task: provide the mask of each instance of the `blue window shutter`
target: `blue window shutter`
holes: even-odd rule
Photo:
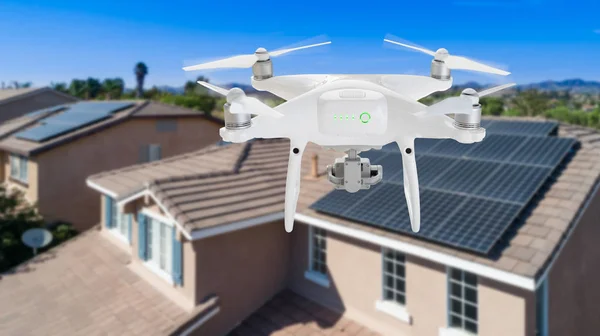
[[[133,215],[131,214],[130,214],[127,216],[128,220],[128,240],[131,245],[132,242],[132,219]]]
[[[105,224],[106,228],[111,228],[112,226],[112,216],[113,204],[112,206],[113,199],[110,197],[105,195]]]
[[[146,216],[139,212],[137,217],[138,223],[138,250],[140,259],[147,260],[147,220]]]
[[[173,236],[173,241],[172,248],[173,246],[172,256],[173,260],[172,261],[172,270],[173,282],[177,285],[182,286],[182,246],[181,242],[177,239],[176,228],[174,227],[172,228]]]

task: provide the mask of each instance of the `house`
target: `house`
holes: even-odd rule
[[[58,105],[76,102],[77,98],[61,92],[52,89],[48,87],[32,88],[4,89],[0,89],[0,123],[19,117],[31,112],[42,109]]]
[[[27,200],[36,206],[47,222],[64,221],[69,222],[78,230],[88,229],[98,222],[100,210],[95,193],[85,186],[85,180],[89,175],[138,163],[151,161],[195,150],[218,141],[218,129],[222,126],[219,121],[192,110],[154,102],[140,101],[90,101],[59,105],[35,111],[6,122],[0,125],[0,176],[6,185],[23,191]]]
[[[485,122],[489,134],[480,145],[462,145],[450,140],[417,141],[423,215],[420,233],[410,232],[396,153],[392,145],[362,154],[387,168],[381,185],[353,194],[334,190],[323,175],[326,166],[341,154],[310,145],[303,154],[302,186],[294,231],[286,234],[283,225],[283,206],[289,146],[287,139],[257,140],[242,144],[214,145],[192,153],[93,175],[86,182],[100,193],[102,218],[98,228],[60,247],[42,263],[34,260],[0,279],[5,294],[0,291],[0,310],[13,317],[3,329],[7,332],[25,331],[32,316],[45,315],[50,321],[37,328],[49,335],[58,330],[61,335],[97,333],[161,335],[403,335],[412,336],[443,335],[545,335],[595,335],[600,326],[596,311],[600,275],[596,263],[600,256],[596,238],[599,234],[600,200],[598,185],[600,174],[600,137],[597,131],[553,123],[492,119]],[[63,286],[75,289],[66,294],[52,293]],[[35,288],[40,304],[25,295]],[[29,314],[19,313],[28,307]]]

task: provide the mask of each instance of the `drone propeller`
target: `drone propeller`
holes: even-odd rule
[[[203,81],[198,81],[197,83],[226,97],[227,98],[227,102],[231,104],[230,112],[234,114],[244,114],[265,115],[277,118],[281,117],[284,115],[263,103],[259,100],[253,97],[248,97],[240,88],[233,88],[229,90],[219,87]]]
[[[258,61],[265,61],[270,59],[270,57],[275,57],[283,55],[293,51],[315,47],[330,44],[331,41],[314,44],[293,48],[283,49],[270,52],[263,48],[258,48],[253,54],[241,55],[231,57],[206,63],[184,67],[183,70],[188,71],[224,68],[250,68]]]
[[[459,97],[450,97],[430,106],[425,110],[421,112],[418,112],[418,115],[425,116],[452,114],[471,114],[474,106],[479,104],[479,98],[502,90],[516,85],[516,83],[509,83],[484,90],[484,91],[479,92],[469,88],[464,90]]]
[[[386,38],[384,41],[390,43],[398,45],[415,50],[434,56],[435,60],[442,61],[451,69],[459,69],[475,71],[496,74],[506,76],[510,74],[509,72],[486,65],[461,56],[450,55],[446,49],[442,48],[438,49],[436,52],[423,48],[391,40]]]

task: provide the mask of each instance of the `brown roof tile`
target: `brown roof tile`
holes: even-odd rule
[[[285,290],[277,295],[247,318],[230,332],[229,336],[264,335],[279,335],[294,336],[317,335],[374,335],[379,335],[373,331],[355,322],[344,317],[340,314],[313,302],[289,290]]]
[[[96,332],[114,335],[142,334],[147,335],[164,335],[163,329],[176,327],[189,313],[158,291],[128,268],[129,254],[114,246],[96,230],[92,229],[69,241],[42,254],[16,268],[13,272],[0,276],[0,310],[5,318],[0,328],[3,335],[92,335]],[[153,327],[151,321],[157,322]]]

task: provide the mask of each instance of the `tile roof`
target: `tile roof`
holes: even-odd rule
[[[371,330],[348,319],[333,311],[303,297],[289,290],[285,290],[273,298],[241,323],[227,335],[230,336],[293,336],[308,335],[321,336],[328,335],[351,336],[374,336],[379,335]]]
[[[234,144],[224,147],[215,147],[176,158],[92,176],[89,180],[122,196],[133,190],[139,191],[144,188],[143,182],[152,182],[152,179],[174,176],[172,181],[161,180],[149,185],[160,195],[161,202],[168,204],[169,211],[185,222],[188,229],[197,229],[229,223],[233,220],[248,219],[260,216],[266,211],[282,211],[288,160],[289,142],[283,139],[268,140],[258,140],[244,144]],[[490,257],[480,256],[402,234],[376,228],[348,220],[327,215],[309,209],[310,205],[332,190],[330,183],[323,177],[316,179],[306,178],[302,180],[297,212],[307,215],[435,250],[464,259],[528,277],[535,277],[545,266],[572,224],[582,206],[591,193],[600,176],[600,144],[597,140],[599,132],[588,128],[564,126],[559,127],[559,136],[576,137],[581,141],[581,147],[562,171],[556,182],[552,184],[539,202],[531,207],[530,213],[504,243],[504,248]],[[310,143],[303,156],[302,171],[303,176],[308,176],[312,154],[319,154],[319,172],[323,176],[327,166],[343,154],[323,149]],[[245,159],[238,170],[232,168],[236,153]],[[240,183],[231,183],[236,178],[253,182],[238,190]],[[200,190],[210,190],[211,197],[191,194]],[[240,199],[256,198],[258,192],[262,193],[260,198],[249,204]],[[210,172],[221,172],[219,176],[202,175]],[[223,163],[223,156],[228,157],[228,165]],[[185,168],[195,171],[186,175]],[[264,177],[257,176],[255,172],[260,172]]]
[[[22,95],[28,94],[39,90],[48,89],[46,88],[36,88],[30,87],[30,88],[8,89],[0,89],[0,102]]]
[[[59,246],[54,248],[19,266],[12,273],[0,275],[0,309],[0,335],[62,335],[164,335],[187,319],[189,313],[161,293],[127,267],[131,256],[103,237],[98,230],[92,229]]]
[[[172,105],[140,100],[132,100],[133,106],[124,110],[113,113],[111,117],[96,123],[82,127],[65,134],[41,143],[20,139],[12,135],[18,130],[25,129],[35,126],[50,114],[42,114],[36,117],[26,116],[20,117],[9,121],[0,127],[0,149],[18,153],[24,155],[34,155],[79,138],[103,130],[104,128],[113,126],[131,118],[138,117],[198,117],[206,119],[212,122],[222,122],[219,120],[205,115],[196,111]],[[95,103],[102,103],[102,101],[92,101]],[[84,104],[87,102],[77,102],[77,104]],[[59,114],[62,110],[54,113]],[[64,106],[69,106],[69,104],[64,104]]]

